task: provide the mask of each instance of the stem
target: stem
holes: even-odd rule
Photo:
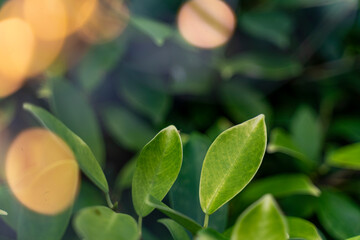
[[[114,207],[113,203],[112,202],[108,191],[105,195],[106,195],[106,200],[109,208],[113,209]]]
[[[206,228],[208,227],[209,219],[209,215],[207,214],[205,214],[204,224],[203,227]]]
[[[142,234],[142,218],[143,217],[139,216],[138,221],[139,236],[139,240],[141,238]]]

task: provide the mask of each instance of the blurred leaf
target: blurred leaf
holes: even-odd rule
[[[133,79],[127,79],[129,80],[119,82],[119,94],[126,99],[129,104],[134,108],[145,115],[151,118],[154,123],[158,124],[162,122],[165,116],[169,110],[171,103],[171,98],[164,91],[160,90],[153,86],[149,84],[139,80]]]
[[[328,191],[323,191],[319,199],[319,202],[317,210],[317,214],[320,222],[330,235],[336,239],[344,239],[352,237],[357,235],[360,231],[360,209],[358,205],[345,195]]]
[[[9,214],[5,211],[0,209],[0,215],[4,215],[5,216]]]
[[[264,239],[269,240],[287,240],[288,238],[286,221],[272,196],[270,195],[266,195],[250,206],[238,219],[235,225],[232,235],[231,240],[241,240],[239,239],[254,240]]]
[[[184,146],[183,164],[178,177],[170,192],[171,206],[176,210],[195,220],[196,222],[201,223],[204,221],[204,216],[199,201],[199,185],[202,162],[211,143],[208,138],[203,135],[195,133],[190,135],[190,139]],[[221,232],[225,229],[227,221],[227,212],[228,208],[226,204],[225,206],[211,216],[209,223],[209,226]]]
[[[109,71],[115,67],[117,63],[122,57],[126,49],[125,44],[126,40],[123,36],[117,40],[109,43],[98,45],[93,46],[86,54],[81,61],[77,67],[75,73],[77,80],[85,91],[90,92],[96,89],[105,78]]]
[[[109,192],[108,184],[104,174],[99,164],[95,158],[92,152],[85,142],[64,125],[64,124],[44,109],[28,103],[24,103],[24,109],[28,111],[42,123],[48,129],[53,132],[64,140],[72,150],[81,169],[89,179],[105,193]]]
[[[329,5],[341,2],[343,1],[335,0],[275,0],[271,3],[274,5],[278,7],[293,8],[299,8],[314,7],[326,5]],[[349,2],[353,1],[354,3],[354,0],[349,0]]]
[[[67,226],[70,220],[72,209],[71,207],[62,213],[55,215],[46,215],[38,214],[26,208],[14,197],[9,188],[4,186],[0,186],[0,198],[1,206],[7,210],[8,214],[7,216],[0,216],[0,218],[10,226],[17,234],[17,239],[20,240],[60,240],[65,232]]]
[[[206,135],[210,138],[210,140],[214,141],[219,134],[220,134],[227,129],[233,126],[233,125],[228,119],[224,118],[220,118],[206,131]]]
[[[182,163],[183,151],[180,136],[177,129],[173,126],[169,126],[158,133],[142,150],[138,156],[132,184],[132,198],[134,207],[137,214],[141,217],[147,216],[154,209],[145,204],[145,199],[150,195],[161,201],[166,195],[175,181],[179,173]]]
[[[319,235],[315,226],[310,222],[300,218],[291,217],[287,217],[287,221],[289,229],[289,233],[290,239],[296,239],[317,240],[322,240],[321,236]]]
[[[346,239],[349,240],[360,240],[360,235],[352,238]]]
[[[213,229],[209,228],[206,228],[199,231],[196,236],[196,240],[228,240],[230,239],[226,237]]]
[[[270,153],[274,153],[278,152],[286,154],[295,158],[301,161],[305,166],[310,167],[314,166],[314,165],[313,161],[309,159],[306,155],[303,154],[300,150],[295,144],[292,139],[285,131],[279,128],[272,130],[269,144],[267,150]]]
[[[258,180],[252,183],[242,192],[241,197],[248,202],[252,202],[258,199],[264,195],[269,193],[275,197],[283,197],[292,195],[297,194],[303,194],[316,196],[320,196],[320,191],[311,181],[306,175],[298,174],[285,174],[281,175],[277,175]]]
[[[311,195],[292,195],[290,196],[289,196],[278,199],[279,205],[280,203],[281,208],[286,215],[291,216],[302,218],[307,218],[311,217],[314,213],[316,209],[317,205],[317,197],[315,197]]]
[[[14,101],[8,100],[4,101],[1,101],[0,110],[0,133],[3,129],[7,128],[12,121],[15,115],[16,110],[16,106]]]
[[[356,141],[360,141],[360,118],[352,117],[341,117],[343,118],[336,119],[332,125],[331,124],[330,132],[331,132],[337,136],[343,136],[347,138],[348,140],[358,142]]]
[[[130,20],[130,23],[139,30],[150,37],[154,42],[157,46],[161,46],[164,44],[165,40],[174,35],[175,31],[175,30],[170,27],[169,25],[147,18],[136,16],[132,16]]]
[[[332,152],[331,152],[327,158],[327,163],[332,166],[357,170],[360,170],[360,143],[356,143],[351,145],[350,145],[337,149]]]
[[[136,166],[137,156],[134,157],[124,165],[118,174],[116,178],[115,183],[114,192],[121,194],[122,191],[126,189],[131,187],[132,181]]]
[[[219,135],[210,147],[205,158],[202,169],[200,183],[200,203],[203,211],[208,215],[212,214],[223,205],[235,196],[249,183],[256,173],[261,163],[265,152],[266,144],[266,129],[264,115],[260,115],[255,118],[249,120],[243,123],[233,127],[225,131]]]
[[[157,209],[167,216],[169,217],[175,221],[188,230],[194,235],[199,231],[202,227],[192,219],[186,216],[181,213],[174,210],[170,208],[160,201],[153,197],[150,194],[146,200],[146,204],[151,207]]]
[[[295,77],[301,74],[302,70],[302,65],[297,61],[287,56],[282,56],[273,54],[255,53],[244,53],[244,54],[225,60],[219,64],[219,67],[223,77],[226,78],[230,78],[236,74],[241,74],[246,76],[268,80],[283,80]]]
[[[80,210],[75,217],[74,222],[74,228],[77,233],[82,239],[91,240],[97,240],[101,239],[112,240],[137,240],[139,235],[136,221],[130,216],[125,214],[117,213],[106,207],[102,206],[94,206],[96,207],[91,207]]]
[[[157,221],[159,222],[166,226],[167,228],[170,232],[174,240],[190,240],[190,239],[187,233],[183,227],[176,222],[170,219],[161,219]]]
[[[291,17],[282,12],[274,11],[253,11],[249,12],[246,12],[240,15],[239,22],[241,28],[254,37],[264,40],[269,41],[281,48],[285,48],[289,47],[290,43],[290,35],[293,29],[293,22]]]
[[[105,126],[109,134],[121,145],[131,150],[136,151],[140,150],[156,133],[151,126],[135,115],[123,108],[112,106],[107,106],[103,112],[103,118]]]
[[[74,205],[73,211],[76,212],[86,207],[96,206],[101,205],[106,205],[106,201],[105,200],[102,192],[92,184],[90,182],[83,180],[81,183],[81,187],[78,196]]]
[[[291,127],[292,139],[294,143],[302,153],[303,153],[310,159],[315,162],[319,162],[320,153],[322,145],[322,131],[321,126],[317,118],[311,109],[307,107],[300,107],[296,112],[292,120]]]
[[[72,131],[77,135],[89,146],[95,157],[101,166],[105,166],[105,149],[101,131],[97,118],[88,100],[69,82],[64,79],[59,78],[55,79],[51,79],[52,94],[50,100],[51,111]]]
[[[268,121],[271,117],[272,113],[271,108],[266,99],[262,94],[247,86],[236,82],[231,82],[222,84],[221,88],[220,93],[221,100],[230,116],[237,122],[242,122],[248,119],[255,117],[260,114],[264,114]]]

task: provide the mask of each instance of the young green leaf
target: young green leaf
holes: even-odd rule
[[[104,174],[99,164],[95,158],[92,152],[85,142],[65,126],[62,122],[57,119],[51,114],[45,110],[41,108],[31,104],[25,103],[24,108],[36,117],[44,126],[64,140],[72,150],[81,169],[89,179],[105,193],[109,192],[108,184]]]
[[[225,60],[219,64],[219,68],[222,74],[226,78],[230,78],[236,74],[241,74],[252,77],[271,80],[283,80],[294,77],[298,76],[302,71],[302,65],[291,57],[271,54],[255,53],[246,53],[239,56]]]
[[[296,112],[293,118],[291,126],[292,139],[294,143],[302,153],[303,153],[311,160],[315,163],[319,161],[319,157],[322,143],[322,130],[320,125],[315,115],[311,109],[306,107],[300,107]]]
[[[50,106],[52,111],[58,118],[61,121],[72,131],[82,139],[90,148],[94,154],[95,157],[102,167],[105,163],[105,153],[104,144],[99,124],[95,114],[86,97],[69,82],[61,78],[56,78],[50,80],[52,92],[50,99]]]
[[[302,164],[306,166],[307,168],[312,166],[314,165],[313,161],[309,159],[306,155],[302,153],[298,147],[295,144],[291,138],[284,130],[278,128],[273,130],[272,130],[269,144],[267,150],[270,153],[274,153],[278,152],[283,153],[295,158],[296,159],[300,160]]]
[[[193,220],[186,216],[170,208],[160,201],[150,195],[146,200],[146,204],[151,207],[157,209],[181,225],[188,230],[194,235],[202,228],[200,225]]]
[[[174,240],[190,240],[190,239],[187,233],[183,227],[173,220],[169,219],[161,219],[157,221],[159,222],[166,226],[167,228],[170,232]]]
[[[358,236],[347,239],[345,240],[360,240],[360,235]]]
[[[360,170],[360,143],[354,143],[356,144],[349,145],[338,149],[332,152],[331,152],[327,158],[327,163],[330,165],[338,167],[352,169],[356,170]]]
[[[152,138],[156,133],[150,125],[130,112],[123,108],[113,106],[109,106],[104,109],[103,113],[103,118],[105,126],[110,135],[121,145],[131,150],[137,151],[143,148],[148,141],[152,139]]]
[[[155,21],[151,19],[137,16],[133,16],[130,20],[130,23],[139,30],[148,35],[154,42],[157,46],[162,46],[167,38],[171,37],[175,32],[171,27],[163,23]]]
[[[311,181],[306,175],[298,174],[285,174],[281,175],[278,175],[262,179],[250,184],[243,192],[241,195],[242,199],[247,202],[252,202],[258,199],[262,196],[268,193],[273,195],[275,197],[283,197],[292,195],[297,194],[303,194],[316,196],[320,196],[320,191]]]
[[[271,195],[266,195],[263,197],[248,208],[238,219],[235,225],[231,238],[231,240],[240,240],[244,239],[249,240],[257,240],[261,239],[272,240],[287,240],[288,238],[286,221],[275,201]]]
[[[330,235],[337,239],[344,239],[352,237],[357,235],[360,231],[360,225],[358,224],[360,221],[360,209],[358,205],[345,195],[329,191],[322,191],[319,201],[317,210],[317,214],[320,222]]]
[[[229,240],[229,238],[218,232],[213,229],[209,228],[206,228],[199,231],[196,236],[196,240]]]
[[[300,218],[292,217],[287,217],[287,221],[289,229],[289,233],[290,239],[296,239],[317,240],[322,240],[322,239],[318,232],[316,227],[310,222]]]
[[[75,217],[74,222],[74,228],[76,232],[81,239],[92,240],[106,239],[107,240],[137,240],[139,235],[136,221],[130,216],[125,214],[117,213],[106,207],[102,206],[94,206],[96,207],[91,207],[80,210]]]
[[[219,135],[210,147],[207,153],[203,164],[200,181],[200,203],[203,211],[208,215],[212,214],[223,205],[235,196],[249,183],[256,173],[261,164],[266,148],[266,129],[264,115],[259,116],[245,122],[229,129]]]
[[[0,209],[0,215],[7,216],[9,214],[5,211]]]
[[[143,217],[149,214],[154,209],[145,204],[145,200],[150,195],[161,201],[166,195],[175,181],[179,173],[182,163],[182,145],[180,135],[177,129],[173,126],[169,126],[161,131],[146,145],[138,156],[132,184],[132,195],[134,207],[139,216]]]

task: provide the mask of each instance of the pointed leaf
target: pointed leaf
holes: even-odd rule
[[[319,202],[317,210],[317,214],[320,222],[330,235],[337,239],[344,239],[352,237],[357,235],[360,231],[360,225],[358,224],[360,221],[360,209],[358,205],[345,195],[329,191],[323,191],[319,199]]]
[[[151,140],[156,133],[150,125],[130,112],[123,108],[113,106],[109,106],[104,109],[103,114],[103,118],[105,126],[110,135],[121,145],[131,150],[137,151],[143,148],[147,142]]]
[[[157,209],[163,213],[167,216],[174,220],[188,230],[194,235],[202,228],[200,225],[193,220],[186,216],[170,208],[160,201],[150,195],[146,200],[146,204],[151,207]]]
[[[157,221],[159,222],[166,226],[167,228],[170,232],[174,240],[190,240],[190,239],[187,233],[183,227],[173,220],[169,219],[161,219]]]
[[[105,193],[109,192],[108,184],[104,174],[99,164],[95,158],[92,152],[85,142],[65,126],[62,122],[57,119],[47,111],[41,108],[31,104],[25,103],[23,108],[28,111],[36,117],[44,126],[64,140],[72,150],[79,164],[80,168],[91,181],[97,186]]]
[[[322,239],[318,232],[316,227],[310,222],[300,218],[292,217],[287,217],[287,221],[289,229],[289,233],[290,239],[296,239],[317,240],[322,240]]]
[[[5,211],[0,209],[0,215],[8,216],[7,215],[9,214]]]
[[[266,129],[264,115],[259,116],[229,129],[219,135],[210,147],[207,153],[203,164],[200,181],[200,202],[202,209],[206,214],[210,215],[235,196],[249,183],[256,173],[261,164],[265,152],[266,144]]]
[[[133,17],[135,16],[131,17],[130,22],[131,23],[137,28],[141,31],[149,36],[154,42],[157,46],[162,46],[167,38],[171,37],[175,32],[171,27],[163,23],[147,18],[136,16],[137,17]]]
[[[271,195],[266,195],[256,202],[247,209],[238,219],[235,225],[231,238],[231,240],[240,240],[244,239],[249,240],[257,240],[261,239],[272,240],[288,240],[286,221],[284,217],[278,207],[275,201]]]
[[[250,184],[249,185],[240,196],[243,199],[247,202],[252,202],[258,199],[262,196],[266,194],[271,194],[275,197],[283,197],[292,195],[297,194],[303,194],[316,196],[320,196],[320,191],[311,181],[306,175],[298,174],[285,174],[281,175],[278,175],[262,179]]]
[[[356,170],[360,170],[360,143],[354,143],[356,144],[349,145],[338,149],[330,153],[330,154],[327,159],[327,163],[330,165],[338,167],[352,169]]]
[[[51,79],[51,85],[52,93],[50,99],[50,104],[52,112],[72,131],[82,139],[90,148],[101,166],[104,166],[105,156],[104,141],[103,143],[102,135],[98,121],[94,112],[88,101],[82,93],[78,90],[69,82],[65,79],[57,78],[55,79]]]
[[[91,207],[80,210],[75,217],[74,222],[74,228],[78,235],[81,239],[92,240],[106,239],[107,240],[137,240],[139,235],[136,221],[130,216],[125,214],[117,213],[106,207],[102,206],[94,206],[96,207]]]
[[[154,209],[145,204],[146,198],[150,195],[161,201],[166,195],[175,181],[179,173],[182,162],[182,145],[180,136],[177,130],[174,126],[169,126],[161,131],[146,145],[138,156],[132,184],[132,193],[134,208],[139,216],[143,217],[149,214]]]

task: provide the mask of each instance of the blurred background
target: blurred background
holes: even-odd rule
[[[0,184],[4,189],[6,184],[5,162],[8,149],[15,137],[24,130],[40,124],[21,107],[26,101],[46,108],[88,144],[103,168],[109,182],[113,201],[119,201],[119,211],[135,216],[131,201],[131,178],[137,153],[161,129],[171,124],[175,125],[181,132],[184,144],[184,167],[193,168],[203,158],[209,145],[223,130],[263,113],[266,117],[269,140],[269,148],[255,180],[282,174],[304,174],[318,187],[334,190],[351,202],[351,211],[359,214],[360,188],[359,167],[340,169],[327,164],[326,158],[332,150],[360,141],[360,22],[358,0],[195,0],[191,1],[135,0],[0,0]],[[303,217],[313,221],[327,239],[345,239],[347,232],[332,231],[323,213],[315,207],[316,196],[300,193],[289,196],[279,195],[279,205],[287,215]],[[248,199],[237,198],[223,208],[210,224],[221,232],[233,223],[244,208],[255,198],[244,194]],[[176,209],[181,210],[201,222],[203,217],[180,202],[188,201],[192,192],[196,201],[196,181],[187,190],[181,189],[181,178],[164,201]],[[83,176],[73,212],[87,206],[106,204],[102,193]],[[171,239],[167,230],[155,221],[162,214],[155,212],[144,220],[144,239]],[[3,216],[0,220],[0,239],[16,239],[17,232]],[[70,224],[63,239],[78,239]],[[5,209],[6,201],[0,194],[0,209]],[[360,233],[359,225],[353,227],[354,235]],[[180,177],[187,180],[186,173],[181,172]]]

